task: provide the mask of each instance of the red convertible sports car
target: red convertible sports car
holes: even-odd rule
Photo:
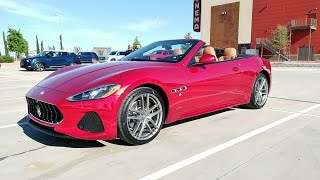
[[[255,109],[262,108],[267,100],[271,82],[271,67],[268,61],[259,57],[248,55],[235,55],[235,48],[225,48],[222,57],[217,57],[213,47],[207,45],[201,40],[189,39],[170,40],[155,42],[136,51],[125,57],[120,61],[91,65],[78,65],[66,67],[56,71],[47,77],[30,90],[26,95],[28,107],[29,124],[36,129],[51,135],[91,140],[110,140],[118,138],[135,145],[147,143],[156,137],[161,129],[163,124],[185,119],[194,116],[240,105]],[[172,56],[156,60],[150,60],[149,53],[160,49],[173,50]]]

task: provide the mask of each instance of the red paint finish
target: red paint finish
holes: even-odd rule
[[[147,84],[151,84],[157,86],[163,90],[168,99],[168,114],[166,119],[166,123],[172,122],[194,116],[242,104],[247,104],[250,100],[251,92],[256,76],[262,71],[266,71],[271,80],[271,68],[269,62],[259,57],[250,57],[234,60],[219,62],[208,64],[199,64],[191,66],[190,63],[200,47],[205,43],[199,39],[198,42],[180,62],[176,63],[159,62],[123,61],[85,66],[74,66],[63,68],[53,73],[29,91],[25,96],[41,101],[56,105],[62,113],[64,118],[59,124],[49,124],[36,118],[29,114],[30,119],[37,123],[54,128],[54,131],[80,139],[95,140],[109,140],[117,138],[117,122],[118,112],[122,103],[127,95],[134,89]],[[102,99],[77,102],[70,102],[66,98],[79,93],[106,84],[121,84],[121,88],[109,97]],[[105,131],[98,133],[91,133],[83,131],[77,128],[77,125],[80,120],[87,112],[96,112],[101,118]],[[186,87],[183,91],[177,92],[172,92],[172,90],[180,87]]]
[[[252,31],[252,42],[251,44],[252,48],[255,48],[256,42],[256,38],[270,37],[271,33],[275,28],[278,24],[286,25],[290,20],[308,18],[318,18],[318,30],[312,30],[312,37],[311,44],[314,48],[314,54],[320,54],[320,21],[319,17],[320,11],[320,1],[318,0],[260,0],[253,0],[253,8]],[[298,47],[308,46],[309,40],[309,30],[293,30],[292,33],[292,37],[291,54],[297,54]],[[314,13],[307,14],[315,8],[319,9],[312,12]]]

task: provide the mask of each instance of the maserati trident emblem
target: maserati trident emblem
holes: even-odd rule
[[[42,113],[40,108],[38,104],[36,107],[36,108],[38,116],[39,116],[40,118]]]

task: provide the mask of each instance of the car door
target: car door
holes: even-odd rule
[[[83,52],[81,55],[81,62],[91,62],[90,53],[86,52]]]
[[[53,52],[49,52],[46,56],[47,66],[49,67],[54,66],[58,66],[59,62],[59,52],[51,51]]]
[[[192,66],[186,69],[187,73],[188,83],[187,87],[188,89],[188,113],[200,113],[207,112],[211,110],[219,109],[227,107],[236,104],[235,99],[240,78],[241,70],[239,64],[236,60],[230,60],[232,61],[218,62],[204,65],[204,64]]]
[[[69,59],[68,54],[67,52],[60,52],[59,55],[59,60],[60,66],[64,66],[68,65],[67,61],[68,63],[68,57]]]

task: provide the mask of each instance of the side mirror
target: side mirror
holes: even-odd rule
[[[199,62],[203,64],[208,64],[216,62],[217,60],[216,56],[209,54],[204,54],[200,59],[200,61]]]

